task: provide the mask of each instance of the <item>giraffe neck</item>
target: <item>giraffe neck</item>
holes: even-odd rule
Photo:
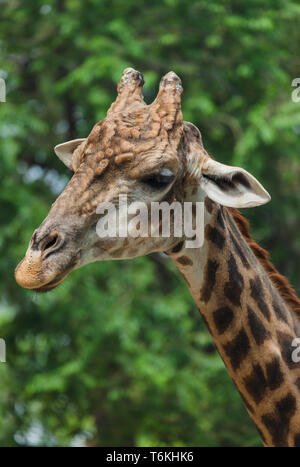
[[[198,249],[185,248],[185,244],[181,242],[168,253],[178,267],[185,279],[195,301],[229,373],[242,397],[248,412],[255,424],[266,446],[300,446],[300,362],[294,361],[293,356],[295,349],[293,342],[295,338],[300,337],[299,323],[279,294],[265,271],[241,234],[228,210],[205,199],[205,236],[204,245]]]

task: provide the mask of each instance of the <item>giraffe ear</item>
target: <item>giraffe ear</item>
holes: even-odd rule
[[[200,185],[209,198],[218,203],[227,207],[242,208],[258,206],[267,203],[271,198],[269,194],[257,180],[252,175],[242,168],[227,166],[209,158],[203,165],[201,172]]]
[[[82,138],[81,139],[77,139],[66,142],[55,146],[54,150],[56,154],[63,163],[71,170],[73,170],[72,161],[72,157],[75,150],[79,145],[85,141],[85,140],[86,139]]]

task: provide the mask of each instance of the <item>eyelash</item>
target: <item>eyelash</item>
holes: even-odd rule
[[[142,182],[146,184],[152,188],[156,188],[157,189],[167,187],[174,179],[174,175],[173,175],[172,175],[152,174],[142,179]]]

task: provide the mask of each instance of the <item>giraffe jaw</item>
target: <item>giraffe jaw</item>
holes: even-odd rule
[[[70,274],[71,270],[68,271],[57,275],[55,279],[44,285],[36,288],[32,288],[31,290],[39,293],[44,293],[52,290],[62,283],[67,277]]]

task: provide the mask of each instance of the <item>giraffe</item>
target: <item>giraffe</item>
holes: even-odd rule
[[[52,206],[46,218],[33,234],[25,256],[15,269],[15,279],[20,286],[39,292],[50,291],[59,285],[73,270],[95,261],[101,260],[133,258],[155,252],[165,252],[178,267],[188,286],[219,353],[257,428],[265,446],[300,446],[300,365],[292,357],[294,339],[300,336],[300,301],[286,279],[278,273],[269,260],[267,252],[257,245],[250,236],[248,223],[239,213],[238,208],[259,206],[269,201],[270,196],[260,183],[244,169],[225,165],[213,159],[205,150],[200,132],[192,123],[183,121],[181,109],[182,80],[172,71],[161,79],[157,98],[148,106],[142,96],[143,74],[127,67],[118,86],[116,101],[109,108],[106,118],[95,125],[88,137],[62,143],[55,147],[56,154],[73,173],[72,178]],[[186,248],[186,236],[122,238],[118,236],[100,239],[96,232],[97,215],[96,209],[100,202],[111,202],[117,206],[119,194],[126,194],[131,201],[141,200],[148,205],[153,201],[203,202],[205,207],[204,218],[204,244],[196,248]]]

